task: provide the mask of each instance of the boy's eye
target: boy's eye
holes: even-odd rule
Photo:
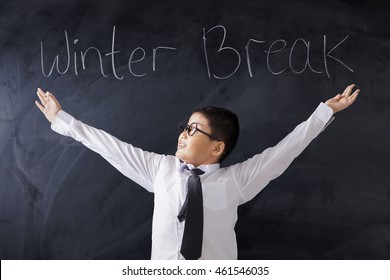
[[[191,135],[191,136],[195,134],[197,130],[197,126],[196,123],[192,123],[194,124],[190,124],[188,128],[189,132],[188,130],[189,135]]]

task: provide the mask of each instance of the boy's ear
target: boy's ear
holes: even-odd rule
[[[221,156],[223,153],[225,149],[225,143],[222,141],[218,141],[214,147],[213,151],[212,152],[214,156]]]

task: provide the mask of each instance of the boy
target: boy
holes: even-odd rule
[[[220,162],[227,157],[234,147],[238,138],[239,128],[237,116],[224,108],[208,107],[197,110],[192,114],[188,122],[180,125],[182,131],[179,137],[176,156],[166,156],[147,152],[121,141],[105,132],[87,125],[77,120],[63,110],[53,94],[38,89],[37,93],[41,102],[34,102],[51,123],[51,128],[58,133],[72,137],[103,157],[123,174],[154,194],[154,207],[152,237],[152,259],[237,259],[237,247],[234,227],[237,220],[237,207],[250,200],[257,194],[272,180],[281,175],[290,164],[327,125],[333,118],[334,114],[350,106],[357,98],[359,90],[352,92],[354,85],[350,85],[340,94],[319,105],[309,119],[297,126],[294,130],[275,146],[243,162],[224,168],[220,168]]]

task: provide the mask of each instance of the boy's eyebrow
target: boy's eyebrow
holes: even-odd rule
[[[199,125],[203,127],[203,124],[198,122],[193,122],[189,124],[197,123],[195,124]]]

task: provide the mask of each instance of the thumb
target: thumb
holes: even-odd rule
[[[341,99],[341,94],[337,94],[334,98],[334,99],[339,100]]]
[[[50,94],[49,96],[49,100],[53,102],[56,106],[57,107],[60,109],[61,109],[61,106],[57,99],[56,99],[54,95]]]

